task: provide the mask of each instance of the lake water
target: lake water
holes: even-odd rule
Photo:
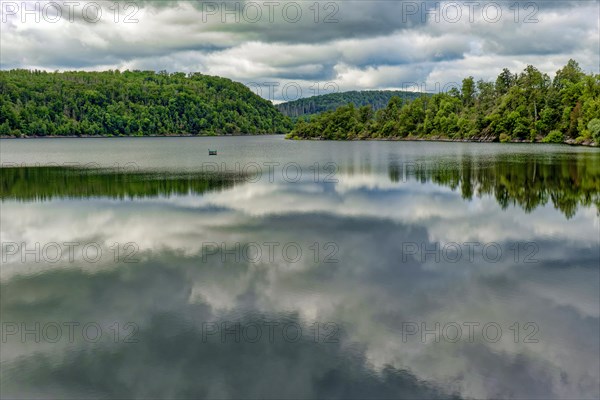
[[[2,397],[35,398],[363,398],[549,398],[591,399],[600,397],[600,221],[600,153],[597,149],[548,145],[409,142],[298,142],[267,136],[251,137],[2,140],[0,314],[2,337],[0,357]],[[218,150],[218,156],[208,156],[208,150]]]

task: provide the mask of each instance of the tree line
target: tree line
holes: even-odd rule
[[[286,133],[292,128],[292,121],[283,115],[268,101],[255,94],[244,85],[224,78],[203,75],[198,73],[189,74],[146,71],[66,72],[62,73],[25,70],[0,71],[0,136],[44,136],[99,135],[130,136],[187,134],[196,135]]]
[[[438,138],[497,141],[536,141],[562,143],[600,142],[600,75],[585,74],[575,60],[571,60],[551,78],[531,65],[519,74],[504,69],[494,82],[475,81],[473,77],[464,78],[461,87],[433,95],[394,91],[369,91],[328,94],[275,106],[255,94],[242,84],[227,79],[194,73],[190,74],[147,71],[66,72],[62,73],[24,70],[0,71],[0,136],[114,136],[254,134],[285,133],[292,131],[288,137],[299,139],[316,138],[334,140],[382,138]],[[277,109],[297,119],[295,123]]]
[[[369,105],[357,107],[353,104],[344,105],[333,111],[328,111],[312,118],[307,122],[299,120],[288,137],[295,139],[308,139],[345,140],[379,138],[438,138],[501,141],[522,141],[564,143],[600,142],[600,75],[584,73],[576,61],[571,60],[558,71],[553,79],[530,64],[519,75],[505,68],[494,82],[475,81],[473,77],[464,78],[461,89],[454,88],[446,93],[421,96],[413,100],[406,100],[394,96],[384,109],[376,111]]]

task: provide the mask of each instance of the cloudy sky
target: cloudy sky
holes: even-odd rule
[[[26,2],[1,0],[1,68],[35,68],[49,70],[82,70],[133,69],[196,72],[227,77],[246,84],[264,97],[276,101],[287,100],[335,91],[381,89],[441,90],[469,75],[484,79],[494,79],[504,66],[517,71],[531,63],[551,75],[571,58],[576,59],[586,71],[599,73],[600,57],[599,0],[516,2],[494,1],[443,1],[439,2],[362,0],[358,1],[179,1],[128,1]]]

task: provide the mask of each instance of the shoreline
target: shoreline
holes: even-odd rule
[[[319,138],[290,138],[286,140],[309,141],[347,142],[365,141],[402,142],[443,142],[466,143],[486,143],[509,144],[532,144],[555,145],[581,146],[586,147],[599,147],[600,144],[590,141],[578,143],[573,139],[559,143],[545,143],[541,141],[516,140],[512,140],[504,142],[497,140],[485,138],[459,139],[454,139],[439,137],[424,138],[420,137],[391,137],[389,138],[358,138],[342,140],[335,140]]]
[[[72,135],[50,136],[25,136],[17,137],[4,135],[0,136],[0,139],[6,139],[26,140],[33,139],[108,139],[139,138],[207,138],[230,137],[278,136],[284,136],[287,134],[281,133],[267,133],[263,134],[234,134],[212,135],[200,135],[184,134],[162,135],[124,136],[102,135]]]
[[[576,143],[573,139],[560,143],[545,143],[541,141],[515,140],[504,142],[491,138],[454,139],[441,137],[433,137],[429,138],[421,137],[401,137],[379,138],[358,138],[342,140],[334,140],[319,138],[286,138],[286,140],[299,141],[317,141],[340,142],[378,141],[387,142],[445,142],[468,143],[496,143],[519,144],[547,144],[591,147],[599,147],[600,144],[590,141]],[[79,135],[57,136],[25,136],[17,137],[4,135],[0,136],[0,140],[23,140],[46,139],[117,139],[134,138],[138,139],[147,138],[206,138],[239,137],[284,136],[287,134],[279,133],[269,133],[265,134],[235,134],[213,135],[197,135],[187,134],[165,135],[124,136],[100,135]]]

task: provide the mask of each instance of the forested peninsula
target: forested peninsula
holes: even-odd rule
[[[342,106],[333,111],[326,112],[312,118],[307,122],[299,120],[287,138],[298,139],[345,140],[378,139],[400,140],[404,139],[443,140],[540,142],[582,144],[598,144],[600,140],[600,75],[585,74],[573,59],[552,78],[531,65],[518,75],[505,68],[495,82],[475,81],[473,77],[464,78],[461,89],[455,88],[446,93],[439,93],[432,96],[423,96],[411,101],[395,97],[391,99],[386,108],[375,112],[371,106],[356,107],[352,104]]]
[[[72,72],[54,73],[24,70],[0,71],[0,136],[128,136],[171,135],[273,134],[290,132],[292,121],[283,115],[268,101],[257,95],[244,85],[224,78],[209,76],[196,73],[192,74],[143,71]]]

